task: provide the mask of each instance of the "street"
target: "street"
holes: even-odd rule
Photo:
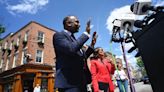
[[[136,92],[153,92],[150,84],[143,84],[143,82],[139,82],[134,84]],[[119,92],[118,86],[115,90],[115,92]],[[130,92],[130,87],[128,91]]]

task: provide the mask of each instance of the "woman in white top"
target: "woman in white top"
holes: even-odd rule
[[[123,61],[119,58],[116,59],[117,65],[118,70],[115,70],[114,75],[114,76],[116,79],[120,92],[128,92],[128,78],[123,68],[122,62]]]
[[[36,84],[36,87],[35,87],[33,92],[41,92],[40,89],[40,85],[38,84]]]

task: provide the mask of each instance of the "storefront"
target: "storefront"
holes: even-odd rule
[[[37,85],[35,84],[40,84],[42,92],[54,92],[54,72],[53,67],[48,65],[34,64],[24,64],[26,65],[19,66],[10,70],[0,73],[0,92],[25,92],[26,89],[29,92],[33,92],[33,88]]]

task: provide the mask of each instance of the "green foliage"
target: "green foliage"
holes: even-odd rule
[[[18,44],[15,42],[11,43],[15,46]]]
[[[1,34],[5,32],[5,27],[3,27],[0,23],[0,35],[1,37]],[[0,45],[2,42],[2,38],[0,37]]]
[[[144,67],[144,64],[141,57],[138,57],[137,59],[137,63],[138,67]]]
[[[5,27],[3,27],[0,23],[0,34],[4,33],[5,31]]]
[[[2,39],[0,37],[0,45],[2,43]]]
[[[141,72],[143,76],[147,75],[144,64],[141,57],[138,57],[137,60],[137,65],[139,68],[139,69]]]

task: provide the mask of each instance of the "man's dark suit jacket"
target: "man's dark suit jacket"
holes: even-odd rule
[[[84,62],[89,55],[93,52],[93,49],[90,47],[84,52],[85,51],[81,52],[80,50],[84,44],[89,38],[86,34],[82,34],[79,38],[75,40],[64,31],[62,31],[54,34],[53,39],[53,44],[55,49],[56,57],[56,69],[55,86],[57,88],[68,88],[81,86],[86,83],[86,79],[84,71]]]

